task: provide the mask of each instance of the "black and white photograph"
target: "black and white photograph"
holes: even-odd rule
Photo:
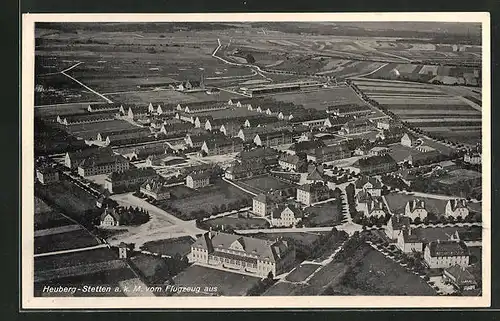
[[[26,308],[56,308],[359,307],[484,307],[490,305],[490,64],[489,15],[482,13],[316,14],[94,15],[30,14],[23,16],[23,130],[22,297]]]

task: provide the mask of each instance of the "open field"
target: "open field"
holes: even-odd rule
[[[63,179],[58,183],[45,186],[38,184],[35,187],[35,192],[37,196],[41,198],[49,204],[54,205],[65,214],[81,222],[83,221],[90,222],[94,217],[96,210],[96,198],[92,196],[67,180]]]
[[[465,84],[475,86],[477,86],[479,78],[475,76],[480,74],[480,68],[467,67],[463,66],[453,67],[449,66],[400,64],[389,63],[389,64],[370,75],[368,77],[376,79],[400,80],[424,82],[432,83],[436,81],[440,81],[445,84]],[[415,53],[403,52],[399,53],[406,57]],[[426,58],[430,58],[430,53],[426,50]],[[436,56],[432,57],[442,61],[442,58]],[[443,59],[445,61],[450,58],[447,57]]]
[[[74,249],[93,246],[100,244],[93,236],[83,229],[73,231],[64,233],[60,233],[35,237],[34,244],[34,248],[35,254],[42,253],[64,250]]]
[[[201,287],[201,292],[197,294],[195,293],[190,295],[198,295],[205,296],[209,293],[202,293],[205,287],[214,287],[218,290],[214,294],[221,296],[244,296],[248,291],[253,286],[260,280],[260,278],[214,269],[196,265],[193,265],[173,278],[176,285],[183,286]],[[183,293],[180,295],[185,295],[190,293]]]
[[[134,279],[135,275],[128,267],[124,266],[125,267],[79,275],[65,277],[43,282],[35,283],[35,296],[40,296],[44,297],[53,296],[65,296],[65,294],[54,294],[43,292],[43,287],[47,285],[54,286],[60,286],[77,287],[78,289],[74,295],[66,294],[67,296],[82,297],[125,297],[126,295],[122,289],[121,283],[126,280]],[[83,286],[108,286],[113,290],[109,292],[83,292]],[[120,288],[120,291],[115,292],[116,287]]]
[[[93,101],[105,102],[105,100],[93,93],[63,74],[52,74],[54,75],[40,76],[35,76],[35,96],[34,100],[35,106],[39,105],[56,104],[79,102],[95,102]]]
[[[374,249],[370,248],[359,263],[352,267],[343,278],[339,286],[334,286],[333,289],[336,293],[347,295],[408,295],[421,296],[436,295],[435,291],[422,279],[416,275],[407,271],[397,263],[387,258],[382,254]]]
[[[307,208],[306,212],[308,215],[307,221],[309,226],[331,226],[336,225],[341,223],[342,219],[342,214],[340,210],[339,211],[338,201],[334,201],[310,207]]]
[[[34,219],[35,231],[39,230],[70,225],[74,223],[53,209],[39,198],[35,196],[35,208]]]
[[[295,187],[291,184],[286,182],[270,176],[266,176],[252,177],[254,178],[239,180],[235,183],[246,189],[249,188],[249,189],[258,193],[267,192],[273,190],[285,190]]]
[[[34,263],[35,271],[45,271],[77,266],[81,266],[83,269],[86,265],[110,261],[112,261],[118,258],[117,254],[113,251],[107,248],[101,248],[99,249],[91,250],[87,251],[70,253],[66,254],[50,256],[40,257],[35,258]]]
[[[97,139],[97,134],[104,131],[117,130],[121,130],[139,128],[135,126],[128,122],[123,120],[110,120],[112,121],[96,122],[98,123],[79,124],[71,125],[63,127],[69,134],[89,140],[93,140]]]
[[[198,190],[194,190],[188,195],[184,195],[179,198],[169,201],[167,207],[165,202],[159,204],[159,207],[169,211],[169,208],[173,208],[183,216],[189,218],[193,218],[193,212],[202,210],[207,212],[207,215],[211,214],[215,207],[219,208],[222,206],[227,207],[229,204],[240,203],[242,208],[244,202],[249,202],[252,196],[231,185],[223,181],[219,181],[212,185]]]
[[[181,256],[187,255],[191,249],[191,245],[195,242],[192,238],[188,236],[184,237],[147,242],[140,248],[150,252],[164,255],[173,256],[177,254]]]
[[[281,102],[292,103],[296,105],[301,105],[306,108],[321,110],[325,110],[330,106],[345,104],[355,104],[364,105],[364,102],[348,87],[339,87],[335,88],[331,88],[312,91],[308,92],[277,94],[271,96],[274,101]]]
[[[452,90],[442,86],[423,84],[411,84],[407,82],[356,79],[355,83],[366,95],[398,116],[401,120],[421,129],[427,133],[459,143],[463,143],[472,145],[480,141],[481,129],[481,108],[479,103],[480,95],[462,87]],[[471,99],[464,98],[470,95]]]
[[[392,193],[385,196],[388,205],[392,213],[399,213],[403,212],[406,205],[409,201],[417,199],[425,202],[426,209],[431,213],[437,214],[444,214],[447,201],[442,199],[437,199],[421,197],[416,197],[412,195],[400,193]]]

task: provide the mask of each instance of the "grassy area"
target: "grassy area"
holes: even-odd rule
[[[64,233],[60,233],[49,235],[35,237],[34,244],[34,248],[35,254],[42,253],[64,250],[74,249],[98,245],[99,243],[96,239],[85,230],[83,229],[73,231]]]
[[[200,266],[193,265],[176,276],[174,279],[175,284],[178,285],[200,287],[202,292],[205,287],[217,288],[216,295],[229,296],[244,296],[247,292],[250,289],[259,282],[260,278],[248,276]],[[200,293],[197,295],[208,295],[205,293]],[[182,293],[178,295],[186,295],[186,293]]]
[[[392,213],[398,213],[403,212],[406,205],[409,201],[417,199],[425,202],[426,209],[431,213],[438,214],[444,214],[447,200],[430,198],[423,197],[399,193],[392,193],[385,196],[388,205]]]
[[[226,211],[232,208],[234,209],[249,206],[251,199],[250,195],[231,185],[223,181],[217,181],[214,185],[193,191],[188,195],[184,195],[167,202],[160,202],[158,206],[179,216],[185,219],[192,219],[196,217],[207,217],[211,215]]]
[[[35,184],[35,194],[38,196],[51,206],[54,206],[65,214],[82,223],[88,223],[94,219],[95,215],[97,215],[96,198],[72,183],[68,180],[62,179],[59,183],[47,185]]]
[[[35,271],[42,271],[65,268],[75,266],[82,266],[83,269],[85,265],[90,264],[104,262],[114,260],[118,258],[118,255],[113,251],[107,248],[101,248],[93,250],[81,252],[77,252],[54,256],[38,257],[34,258],[34,267]]]
[[[129,268],[119,268],[100,272],[62,278],[44,282],[35,283],[34,286],[35,297],[46,296],[64,296],[59,294],[51,294],[42,291],[44,286],[60,286],[77,287],[79,290],[72,296],[77,297],[125,297],[126,295],[122,290],[115,292],[115,288],[120,286],[120,281],[136,278],[134,274]],[[84,293],[82,290],[84,286],[111,286],[112,292],[92,293]]]
[[[343,216],[338,204],[339,200],[335,201],[317,205],[312,207],[307,207],[306,212],[308,215],[307,219],[305,219],[304,224],[307,226],[331,226],[336,225],[341,223]]]
[[[48,205],[39,198],[35,196],[35,205],[34,222],[35,230],[39,230],[69,225],[73,224],[75,223],[62,215],[58,212],[54,210]]]
[[[272,95],[272,98],[278,102],[288,102],[303,106],[306,108],[310,108],[320,110],[326,110],[328,106],[346,104],[357,104],[362,105],[365,103],[348,87],[341,87],[337,88],[332,88],[312,91],[310,92],[292,93]]]
[[[289,274],[286,276],[286,280],[293,282],[301,282],[305,280],[309,276],[320,267],[320,265],[312,264],[303,264],[298,267]]]
[[[190,252],[191,246],[194,242],[192,238],[188,236],[184,237],[147,242],[140,248],[151,252],[160,254],[165,255],[174,256],[177,254],[184,256]]]
[[[333,287],[334,290],[348,295],[410,295],[417,296],[436,295],[435,291],[422,279],[416,275],[407,271],[397,263],[385,257],[384,255],[370,247],[366,252],[363,258],[352,268],[345,274],[339,287]]]
[[[236,181],[238,182],[236,183],[246,189],[250,188],[250,190],[260,192],[268,192],[271,190],[285,190],[295,187],[291,184],[283,181],[273,177],[269,176],[261,176],[252,178],[249,179]]]
[[[88,140],[93,140],[97,139],[97,134],[104,131],[116,130],[133,129],[139,127],[135,126],[128,122],[123,120],[113,120],[107,121],[85,124],[77,124],[64,127],[66,131],[74,136],[81,137]]]
[[[306,285],[302,285],[285,282],[278,282],[272,286],[265,292],[264,292],[262,296],[292,296],[301,291],[304,287],[305,289]]]

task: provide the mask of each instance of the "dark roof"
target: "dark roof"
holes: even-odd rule
[[[121,155],[117,155],[113,154],[114,155],[93,155],[83,160],[79,165],[80,167],[85,169],[88,168],[92,168],[96,166],[100,166],[102,165],[116,163],[125,163],[129,161],[126,158]]]
[[[294,206],[290,205],[282,205],[278,207],[272,212],[272,217],[275,218],[280,218],[283,211],[287,208],[291,210],[296,218],[302,218],[303,216],[303,215],[302,211],[298,208]]]
[[[61,116],[61,119],[65,120],[69,123],[76,123],[81,122],[94,121],[105,120],[114,119],[114,118],[113,114],[103,113],[99,113],[95,114],[85,114],[79,115],[65,116]]]
[[[363,111],[370,111],[369,107],[365,105],[351,104],[344,104],[342,105],[330,106],[326,109],[330,112],[333,111],[337,111],[340,113],[345,113]]]
[[[468,256],[469,252],[468,248],[463,241],[455,242],[457,241],[438,241],[429,243],[430,255],[434,257],[439,257],[464,256]]]
[[[242,141],[240,139],[228,138],[225,136],[221,136],[223,137],[211,138],[205,140],[205,144],[206,143],[208,148],[210,149],[218,147],[223,147],[235,145],[236,146],[242,145]]]
[[[237,157],[243,160],[243,159],[247,159],[249,160],[262,158],[273,157],[278,157],[279,153],[278,151],[272,148],[266,147],[259,147],[247,151],[243,151],[238,154]]]
[[[323,141],[319,140],[316,140],[312,141],[304,141],[298,142],[294,144],[290,147],[290,149],[296,151],[296,152],[313,150],[317,148],[322,148],[326,147]]]
[[[445,275],[447,273],[451,275],[455,278],[455,280],[458,285],[467,284],[472,284],[476,283],[476,281],[474,275],[465,267],[464,267],[457,264],[455,265],[450,267],[444,270]]]
[[[292,132],[289,130],[279,130],[277,131],[268,131],[261,133],[256,134],[263,140],[271,139],[281,137],[290,137],[292,136]]]
[[[299,157],[300,156],[288,154],[284,154],[279,157],[279,161],[285,162],[289,164],[292,164],[296,166],[302,162],[304,161]]]
[[[120,220],[120,215],[118,211],[114,208],[105,208],[104,212],[102,213],[100,217],[101,221],[105,219],[104,218],[108,215],[111,215],[115,220],[119,222]]]
[[[274,203],[278,203],[281,202],[282,198],[276,193],[269,193],[263,194],[265,193],[261,193],[254,197],[255,198],[253,199],[266,204]]]
[[[393,164],[397,163],[395,161],[390,155],[386,154],[387,155],[373,156],[367,158],[363,158],[358,160],[358,163],[360,167],[365,167],[374,166],[382,164]]]
[[[199,180],[208,178],[212,175],[212,171],[210,170],[197,170],[199,171],[194,171],[187,175],[190,176],[191,176],[193,180]]]
[[[449,200],[451,206],[451,210],[454,211],[459,208],[467,208],[466,204],[466,200],[464,199],[451,199],[453,200]]]
[[[118,181],[129,180],[138,178],[143,177],[147,177],[156,176],[157,174],[155,170],[151,168],[147,167],[148,168],[133,168],[120,172],[114,172],[108,176],[111,181]]]
[[[226,171],[226,172],[234,174],[245,173],[251,173],[257,170],[261,171],[264,170],[264,166],[262,162],[256,161],[247,161],[241,162],[235,161]]]
[[[317,183],[305,184],[301,185],[297,188],[299,189],[311,193],[323,191],[322,192],[329,190],[328,186],[327,186],[320,182],[315,182]]]
[[[382,183],[377,178],[373,177],[369,177],[365,175],[362,175],[361,177],[357,179],[355,183],[355,187],[358,189],[361,189],[365,184],[370,183],[372,184],[373,188],[379,189],[377,188],[382,188]]]
[[[130,110],[135,114],[145,114],[149,113],[149,107],[147,106],[129,106],[129,110]]]
[[[278,261],[290,248],[286,241],[279,240],[273,241],[219,232],[207,232],[196,241],[192,246],[193,247],[206,249],[209,253],[213,253],[217,255],[222,255],[218,249],[228,249],[236,242],[240,244],[246,256],[242,253],[241,256],[235,254],[234,258],[240,260],[247,260],[249,257],[272,262]],[[212,233],[212,238],[208,237],[210,233]]]
[[[402,230],[404,242],[407,243],[422,243],[422,237],[418,234],[421,234],[417,232],[420,230],[415,230],[408,226]]]
[[[409,217],[398,214],[394,214],[390,219],[390,223],[393,230],[401,230],[404,226],[408,226],[410,225],[410,221]]]
[[[135,128],[130,128],[118,130],[106,130],[99,132],[99,133],[103,139],[106,139],[106,137],[111,136],[121,135],[123,134],[140,132],[149,133],[152,131],[147,127],[133,127]]]
[[[412,212],[416,210],[417,209],[425,209],[425,202],[422,200],[415,199],[408,202],[409,206],[409,210]]]
[[[151,178],[147,180],[141,185],[141,188],[147,188],[148,184],[149,186],[151,191],[152,191],[155,193],[162,193],[168,191],[168,187],[165,186],[165,182],[162,180],[158,178]]]

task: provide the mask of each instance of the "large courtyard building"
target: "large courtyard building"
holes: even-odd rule
[[[270,273],[275,276],[287,271],[292,266],[295,259],[295,248],[286,241],[279,239],[272,241],[218,232],[209,231],[198,238],[196,242],[192,244],[189,259],[192,262],[215,268],[224,269],[236,273],[241,272],[254,274],[261,277],[267,277]]]

